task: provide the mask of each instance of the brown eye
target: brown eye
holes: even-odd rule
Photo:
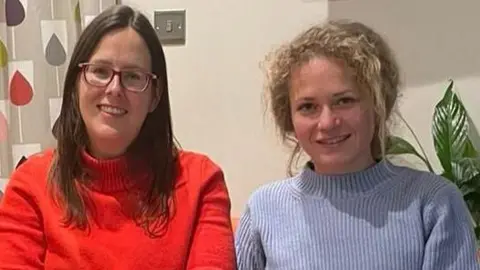
[[[303,112],[310,112],[314,110],[315,109],[315,105],[312,103],[304,103],[300,105],[299,105],[297,110]]]
[[[338,99],[335,105],[339,105],[340,106],[352,104],[356,102],[357,100],[353,98],[349,97],[345,97]]]
[[[144,75],[143,74],[139,72],[135,72],[129,71],[130,72],[125,72],[123,77],[125,80],[129,80],[136,81],[142,80],[144,79]]]
[[[109,78],[111,75],[111,70],[108,68],[101,66],[95,66],[93,65],[88,68],[88,72],[95,76],[96,78],[103,79]]]

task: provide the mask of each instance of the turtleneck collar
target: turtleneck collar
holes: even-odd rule
[[[294,179],[294,186],[303,194],[322,197],[333,198],[346,198],[364,195],[389,185],[388,180],[398,173],[399,168],[387,161],[383,160],[361,171],[342,174],[320,174],[314,171],[308,163],[303,169]]]
[[[90,182],[89,187],[100,192],[110,193],[128,190],[140,183],[145,182],[148,175],[146,167],[133,164],[131,160],[128,159],[126,155],[111,159],[98,159],[90,155],[87,151],[83,150],[81,153],[82,161],[86,169]]]

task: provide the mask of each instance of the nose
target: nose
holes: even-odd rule
[[[120,95],[122,92],[122,87],[119,74],[114,74],[112,79],[108,85],[107,86],[105,92],[108,95]]]
[[[332,108],[325,107],[321,112],[318,117],[318,121],[317,126],[320,130],[324,130],[327,131],[332,129],[336,127],[340,124],[340,118],[330,109]]]

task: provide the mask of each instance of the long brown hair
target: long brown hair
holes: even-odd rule
[[[57,145],[49,176],[49,186],[57,201],[61,203],[65,211],[64,221],[66,226],[71,225],[83,229],[88,227],[88,217],[89,209],[79,187],[86,181],[84,168],[81,161],[81,151],[88,143],[88,138],[83,120],[80,115],[77,86],[77,80],[80,70],[77,64],[88,61],[98,44],[105,35],[114,30],[129,27],[135,30],[144,40],[147,45],[152,61],[152,73],[156,74],[158,79],[154,81],[153,87],[159,90],[160,100],[154,111],[147,115],[139,134],[127,150],[127,158],[141,160],[152,173],[153,179],[147,191],[140,200],[136,214],[137,222],[151,234],[155,235],[155,230],[150,227],[154,224],[158,225],[158,220],[169,221],[170,214],[171,198],[175,183],[176,175],[176,160],[178,148],[173,135],[168,89],[166,64],[163,49],[154,29],[147,18],[140,13],[127,6],[117,5],[106,10],[97,16],[86,28],[79,37],[73,52],[66,75],[64,86],[63,101],[59,117],[52,130],[57,140]]]

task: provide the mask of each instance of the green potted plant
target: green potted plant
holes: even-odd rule
[[[390,136],[388,140],[387,151],[387,155],[401,155],[405,154],[414,155],[424,162],[429,171],[440,174],[458,186],[461,191],[470,211],[474,224],[477,241],[480,241],[480,157],[471,140],[471,129],[470,120],[464,105],[453,90],[454,83],[451,79],[442,99],[436,104],[432,122],[432,134],[436,155],[440,162],[442,168],[442,172],[435,172],[428,159],[420,143],[412,129],[405,120],[404,121],[418,144],[421,151],[420,152],[406,140],[396,136]]]

